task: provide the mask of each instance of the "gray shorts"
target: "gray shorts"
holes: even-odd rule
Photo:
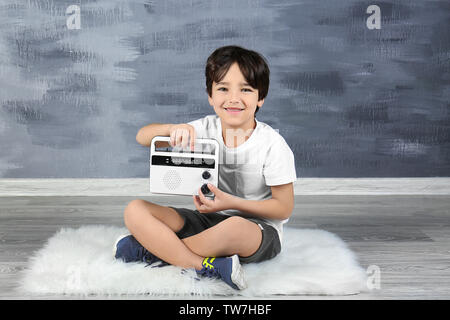
[[[197,210],[193,210],[185,208],[178,208],[167,206],[173,209],[184,219],[185,223],[181,230],[175,234],[181,239],[197,234],[225,220],[231,216],[221,214],[216,212],[210,213],[201,213]],[[265,222],[264,220],[256,218],[248,218],[246,219],[258,224],[262,231],[262,240],[259,248],[254,254],[248,257],[239,257],[241,263],[251,263],[260,262],[274,258],[281,250],[281,245],[277,230]]]

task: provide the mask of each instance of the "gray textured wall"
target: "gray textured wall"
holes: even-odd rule
[[[138,128],[153,122],[185,123],[212,113],[204,89],[204,64],[209,54],[220,45],[236,44],[259,51],[268,59],[271,69],[271,84],[268,97],[257,117],[281,132],[295,153],[298,177],[409,177],[450,176],[450,3],[446,0],[375,1],[327,0],[289,1],[267,0],[135,1],[123,0],[85,1],[41,0],[17,1],[0,0],[0,178],[107,178],[148,177],[148,150],[135,143]],[[66,7],[74,4],[81,6],[81,30],[70,30],[66,25]],[[381,8],[381,30],[368,30],[366,8],[373,3]]]

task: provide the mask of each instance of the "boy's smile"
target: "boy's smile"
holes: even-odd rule
[[[214,107],[214,110],[221,120],[222,128],[222,135],[227,146],[232,147],[236,147],[247,140],[256,125],[254,118],[254,114],[257,107],[261,107],[264,103],[264,99],[258,100],[258,90],[250,86],[240,70],[239,65],[235,62],[230,67],[224,78],[219,83],[213,82],[212,87],[212,96],[208,98],[209,104]],[[232,141],[231,146],[227,141],[227,130],[236,130],[242,129],[231,134],[238,142]],[[245,137],[237,132],[247,133]],[[243,138],[239,139],[240,134]]]

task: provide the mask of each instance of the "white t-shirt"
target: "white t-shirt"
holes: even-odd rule
[[[256,120],[256,126],[249,138],[236,148],[228,148],[223,141],[221,121],[217,115],[209,115],[205,117],[189,122],[195,129],[197,138],[209,138],[216,139],[220,145],[219,174],[218,188],[225,192],[247,200],[266,200],[272,197],[270,186],[280,185],[295,182],[297,178],[293,153],[283,137],[275,130],[267,124]],[[281,220],[260,218],[277,229],[281,241],[282,239],[283,224],[289,219]],[[219,211],[219,213],[230,215],[237,215],[247,217],[254,217],[234,209]]]

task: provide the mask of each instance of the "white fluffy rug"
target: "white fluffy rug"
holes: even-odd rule
[[[247,289],[240,291],[233,290],[220,280],[204,278],[198,279],[194,270],[183,270],[179,267],[169,266],[159,268],[145,267],[146,263],[125,263],[112,257],[112,246],[118,236],[128,232],[125,228],[97,225],[95,226],[84,226],[78,229],[62,229],[47,241],[45,246],[34,254],[30,259],[28,268],[24,272],[20,285],[21,292],[32,294],[66,294],[83,295],[94,294],[103,295],[140,294],[177,296],[190,295],[239,295],[245,297],[267,297],[273,295],[347,295],[368,291],[366,283],[367,276],[365,270],[360,267],[354,254],[340,238],[326,231],[313,229],[297,229],[285,227],[283,250],[275,259],[261,263],[243,265],[248,285]]]

